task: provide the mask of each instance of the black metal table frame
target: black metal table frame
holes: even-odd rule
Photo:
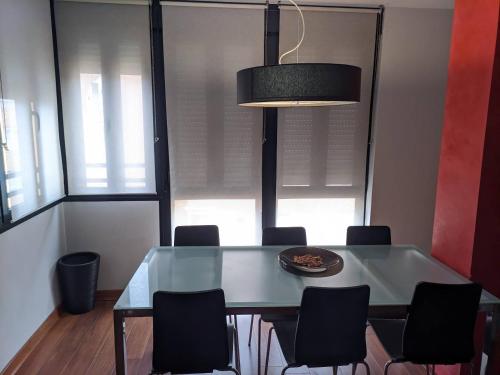
[[[127,375],[126,333],[125,318],[142,317],[152,317],[152,308],[135,309],[114,309],[113,313],[116,375]],[[293,313],[297,311],[299,307],[227,307],[227,315],[239,315],[262,314],[266,313],[281,314]],[[489,337],[485,338],[491,343],[492,353],[496,352],[493,343],[500,345],[494,338],[500,338],[500,305],[494,304],[481,304],[480,311],[488,314],[492,314],[492,328]],[[369,318],[402,318],[406,317],[407,306],[391,305],[393,306],[369,306]],[[488,358],[486,370],[486,375],[494,375],[493,370],[491,366],[492,358]]]

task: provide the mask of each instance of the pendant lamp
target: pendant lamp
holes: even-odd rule
[[[279,57],[279,64],[254,67],[241,70],[237,72],[237,105],[248,107],[286,107],[342,105],[355,103],[359,102],[360,98],[361,68],[352,65],[325,63],[300,63],[282,64],[283,57],[298,50],[304,39],[305,33],[305,23],[302,11],[293,0],[288,0],[295,6],[299,13],[302,23],[302,35],[296,46]]]

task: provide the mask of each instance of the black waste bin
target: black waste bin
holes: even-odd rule
[[[60,258],[57,263],[57,270],[62,300],[62,304],[65,311],[74,314],[79,314],[87,312],[93,309],[95,305],[95,298],[97,286],[100,258],[99,254],[92,252],[78,252],[66,255]]]

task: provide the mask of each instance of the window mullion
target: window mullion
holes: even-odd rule
[[[6,175],[4,159],[4,145],[3,143],[0,146],[0,224],[6,224],[10,222],[12,217],[8,204],[8,199],[6,181],[7,178]],[[3,92],[3,83],[1,79],[1,73],[0,75],[0,103],[2,106],[0,109],[0,141],[2,143],[6,134],[2,133],[7,131],[5,121],[6,117],[5,110]]]
[[[156,189],[157,193],[160,197],[159,208],[160,245],[165,246],[170,246],[172,242],[171,229],[172,231],[171,204],[171,197],[170,166],[168,142],[166,97],[165,88],[164,53],[162,8],[159,0],[153,0],[150,6],[150,36],[152,69],[154,133],[155,140],[154,149]]]
[[[0,224],[7,224],[11,222],[12,217],[11,212],[8,205],[8,201],[6,181],[6,177],[4,165],[3,148],[2,145],[2,150],[0,153]]]
[[[277,130],[278,112],[277,108],[263,108],[263,134],[262,157],[262,228],[273,227],[276,225],[276,195],[277,173]],[[266,10],[265,23],[264,45],[265,51],[265,65],[278,64],[279,44],[279,35],[280,13],[279,7],[275,4],[269,4]]]

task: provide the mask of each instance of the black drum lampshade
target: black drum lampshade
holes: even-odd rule
[[[244,69],[237,72],[237,102],[239,106],[254,107],[286,107],[309,106],[323,106],[340,105],[356,103],[360,101],[361,68],[351,65],[324,63],[295,63],[275,65],[261,66]]]

